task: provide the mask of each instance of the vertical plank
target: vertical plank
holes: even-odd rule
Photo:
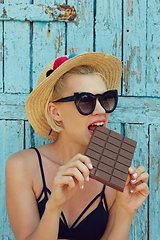
[[[117,0],[113,1],[111,0],[105,1],[107,0],[100,0],[102,1],[97,1],[95,19],[96,19],[95,24],[95,49],[96,51],[105,52],[107,53],[115,56],[122,60],[122,1]],[[121,91],[121,87],[120,85],[119,94]]]
[[[0,25],[0,92],[3,92],[3,24],[1,20]]]
[[[28,93],[29,91],[29,80],[30,56],[29,58],[30,50],[30,40],[29,23],[27,22],[9,21],[5,21],[4,24],[4,84],[5,92],[8,93]],[[19,1],[17,0],[4,0],[4,3],[8,3],[6,4],[13,3],[19,3]],[[30,3],[30,0],[21,0],[21,3]]]
[[[40,75],[42,71],[47,64],[54,59],[63,55],[65,55],[65,23],[63,22],[34,22],[33,25],[33,33],[32,48],[33,52],[31,53],[32,55],[33,67],[32,71],[33,73],[32,85],[33,89],[37,86],[37,82]],[[42,0],[35,0],[34,4],[45,4],[46,0],[40,1]],[[65,0],[56,0],[58,1],[54,1],[54,4],[65,4]],[[48,0],[47,3],[52,3],[53,5],[53,0]]]
[[[25,126],[25,148],[27,149],[31,147],[36,147],[47,144],[52,142],[54,142],[50,140],[42,137],[35,132],[31,127],[31,126],[28,121],[26,121]]]
[[[65,55],[65,23],[63,22],[52,22],[48,23],[44,22],[37,22],[33,23],[33,43],[32,41],[33,46],[33,50],[32,54],[33,58],[32,57],[33,63],[33,89],[37,86],[37,82],[40,75],[42,71],[49,62],[56,58],[60,56]]]
[[[125,136],[137,141],[137,145],[132,163],[132,165],[136,167],[136,168],[141,165],[143,165],[146,169],[147,172],[148,170],[148,128],[147,124],[125,124]],[[148,238],[148,198],[137,211],[133,220],[132,223],[130,231],[129,240],[141,240],[139,239],[147,240]]]
[[[160,125],[150,125],[149,130],[150,135],[149,150],[149,160],[150,158],[149,173],[150,177],[149,178],[149,188],[150,192],[149,197],[149,202],[150,206],[149,211],[149,235],[150,239],[160,239],[160,190]]]
[[[8,93],[28,93],[29,91],[29,70],[30,66],[29,49],[30,49],[29,44],[29,25],[27,22],[9,21],[5,21],[4,24],[4,70],[5,92]]]
[[[140,0],[142,1],[137,0],[133,1],[134,0],[123,0],[124,5],[123,14],[123,57],[124,68],[123,89],[123,95],[130,96],[146,96],[146,83],[145,79],[146,75],[146,0]]]
[[[154,0],[148,0],[147,13],[147,63],[147,95],[150,96],[160,96],[160,29],[160,1]]]
[[[109,54],[114,55],[121,59],[122,55],[122,1],[116,0],[115,1],[109,0],[100,0],[102,1],[97,1],[96,9],[96,13],[95,18],[96,16],[95,29],[95,47],[96,51],[100,51],[105,52]]]
[[[21,121],[11,121],[1,120],[0,123],[0,133],[1,131],[0,140],[0,150],[1,154],[0,165],[0,177],[1,175],[0,182],[0,236],[2,236],[2,240],[5,237],[13,240],[14,239],[10,226],[7,215],[5,204],[5,167],[6,161],[10,155],[14,153],[23,149],[23,143],[24,135],[23,128],[24,130],[23,122]]]
[[[89,1],[85,0],[68,0],[68,4],[75,7],[77,13],[76,24],[71,22],[67,23],[67,53],[69,54],[73,52],[77,53],[77,54],[85,52],[92,52],[93,50],[93,32],[94,20],[93,15],[94,8],[93,10],[94,5],[94,1],[92,0]]]

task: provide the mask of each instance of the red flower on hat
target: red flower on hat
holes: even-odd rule
[[[63,63],[68,60],[76,56],[76,55],[77,54],[73,53],[69,55],[69,57],[64,56],[62,57],[57,58],[54,63],[53,65],[53,69],[48,70],[46,73],[46,77],[47,77],[55,70]]]
[[[61,64],[68,60],[68,57],[62,56],[64,57],[60,57],[56,59],[53,65],[53,70],[57,69]]]

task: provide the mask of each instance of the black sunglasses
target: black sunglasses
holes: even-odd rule
[[[83,115],[87,115],[91,114],[94,110],[96,105],[96,99],[98,99],[101,105],[105,110],[106,113],[110,113],[114,111],[117,105],[118,99],[118,95],[117,90],[109,90],[111,91],[107,91],[102,94],[94,94],[87,92],[75,92],[73,96],[65,97],[53,102],[69,102],[74,101],[75,104],[78,111]]]

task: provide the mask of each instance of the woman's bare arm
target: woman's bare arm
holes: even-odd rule
[[[24,164],[30,156],[26,157],[26,151],[21,152],[13,155],[8,159],[6,166],[6,202],[7,210],[12,230],[17,240],[28,240],[35,239],[33,240],[39,239],[37,240],[46,239],[57,239],[59,225],[59,221],[60,211],[57,209],[51,208],[47,203],[45,213],[40,221],[37,205],[36,198],[33,189],[33,184],[28,164]]]

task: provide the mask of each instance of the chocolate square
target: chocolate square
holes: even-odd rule
[[[91,138],[87,148],[84,154],[90,158],[94,168],[90,172],[90,177],[103,183],[104,184],[109,186],[119,191],[123,192],[127,177],[128,173],[128,168],[130,167],[131,163],[133,157],[137,142],[129,138],[115,132],[104,127],[97,127],[94,131]]]

